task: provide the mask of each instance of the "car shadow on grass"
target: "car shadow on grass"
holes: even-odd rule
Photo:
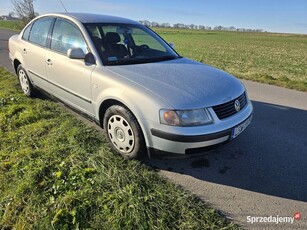
[[[228,144],[207,152],[203,155],[186,159],[155,159],[145,160],[145,164],[156,169],[170,171],[191,176],[198,179],[209,182],[233,187],[274,196],[307,202],[307,179],[306,181],[307,169],[307,111],[286,107],[254,101],[254,114],[253,121],[249,128],[240,136],[235,140]]]

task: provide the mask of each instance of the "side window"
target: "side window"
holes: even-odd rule
[[[30,24],[24,31],[22,38],[22,39],[27,40],[29,39],[29,35],[31,30],[32,24]]]
[[[52,35],[51,42],[51,49],[57,51],[61,53],[67,53],[68,49],[73,48],[80,48],[85,52],[83,53],[87,53],[87,46],[81,33],[79,29],[74,26],[74,25],[67,21],[62,19],[57,19],[56,23],[55,23]]]
[[[35,21],[33,25],[30,33],[29,40],[30,41],[41,46],[44,46],[45,48],[46,44],[47,38],[51,23],[52,23],[53,19],[54,18],[45,17],[47,18],[42,18]]]
[[[90,31],[93,37],[99,38],[103,38],[102,37],[99,30],[98,26],[95,26],[89,25],[88,28]]]

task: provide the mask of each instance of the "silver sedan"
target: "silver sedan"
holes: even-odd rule
[[[150,29],[135,21],[117,17],[77,13],[64,13],[62,14],[48,14],[37,17],[26,26],[21,33],[10,38],[9,42],[10,58],[19,78],[22,89],[27,96],[34,96],[37,89],[43,91],[62,101],[71,107],[95,121],[104,129],[111,147],[124,157],[130,159],[140,157],[146,152],[150,155],[155,154],[192,154],[202,152],[206,147],[227,142],[235,138],[244,131],[251,121],[253,108],[242,83],[227,73],[210,66],[182,57],[167,43],[158,35]]]

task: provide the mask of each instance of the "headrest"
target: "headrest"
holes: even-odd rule
[[[120,35],[118,33],[114,32],[107,32],[105,38],[105,43],[114,44],[120,42]]]

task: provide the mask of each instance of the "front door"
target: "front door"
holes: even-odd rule
[[[67,55],[68,49],[76,47],[81,48],[85,53],[89,52],[85,41],[79,29],[70,22],[64,19],[57,19],[55,23],[51,39],[51,49],[46,51],[46,56],[47,74],[50,85],[50,89],[55,96],[64,102],[92,116],[94,116],[91,93],[91,74],[95,66],[85,63],[83,59],[70,59]]]

